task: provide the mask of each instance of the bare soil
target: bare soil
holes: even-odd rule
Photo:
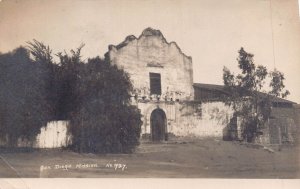
[[[0,152],[0,178],[14,178],[18,177],[27,178],[51,177],[74,178],[80,177],[89,178],[96,177],[101,178],[140,177],[184,178],[300,178],[300,169],[299,146],[284,146],[280,148],[275,147],[273,153],[256,145],[247,145],[236,142],[229,142],[212,139],[181,141],[172,141],[165,143],[142,143],[133,154],[80,154],[65,150],[37,150],[30,152]]]

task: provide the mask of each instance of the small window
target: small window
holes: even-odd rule
[[[161,95],[161,75],[158,73],[149,73],[150,79],[150,92],[152,96],[152,94]]]

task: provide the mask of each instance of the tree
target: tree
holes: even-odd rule
[[[255,138],[260,133],[260,130],[264,127],[266,122],[269,118],[271,113],[272,100],[276,97],[286,97],[290,91],[284,90],[285,86],[283,83],[284,79],[284,74],[277,70],[269,72],[265,66],[260,65],[256,66],[253,59],[254,55],[247,52],[242,48],[238,51],[239,55],[237,59],[239,68],[242,72],[235,76],[228,68],[224,67],[223,72],[223,79],[225,87],[229,94],[226,100],[227,104],[232,106],[236,115],[242,119],[242,134],[245,140],[249,142],[253,142]],[[270,80],[268,87],[271,89],[267,92],[266,89],[269,76]]]
[[[10,147],[16,147],[18,139],[21,138],[33,141],[38,133],[40,132],[40,128],[46,124],[49,119],[47,99],[45,97],[47,93],[46,88],[46,83],[44,77],[45,69],[42,65],[31,60],[27,49],[20,47],[9,53],[1,54],[0,57],[0,102],[0,137],[6,139]]]
[[[128,76],[124,71],[97,57],[96,58],[90,59],[84,64],[78,64],[79,69],[74,89],[75,98],[76,105],[71,113],[70,119],[71,125],[71,131],[73,138],[73,144],[72,148],[76,151],[82,152],[103,153],[126,153],[131,152],[139,143],[140,130],[142,122],[141,121],[141,115],[138,109],[134,106],[130,106],[130,99],[132,90],[132,86]],[[79,55],[81,53],[73,53],[72,57],[68,58],[69,63],[80,60]]]
[[[70,121],[70,129],[73,139],[72,149],[76,151],[83,152],[105,153],[110,152],[119,153],[132,152],[139,143],[139,139],[141,128],[141,115],[137,107],[130,105],[131,94],[133,89],[128,74],[112,65],[107,61],[103,60],[98,57],[90,59],[86,62],[81,61],[81,50],[83,45],[79,47],[76,51],[71,50],[71,55],[64,53],[58,53],[59,63],[53,62],[52,50],[41,42],[36,40],[28,43],[27,49],[22,47],[17,49],[11,53],[0,54],[0,138],[7,138],[10,146],[17,146],[17,140],[24,137],[30,141],[34,141],[42,126],[45,126],[48,121],[65,119]]]
[[[52,51],[49,46],[47,46],[41,42],[34,39],[31,41],[27,42],[27,48],[31,55],[31,58],[35,65],[39,65],[42,69],[41,73],[42,77],[41,79],[44,81],[45,93],[45,97],[47,104],[48,105],[44,108],[46,109],[49,116],[49,120],[61,120],[61,116],[59,109],[59,94],[61,90],[61,87],[59,66],[53,59]]]
[[[58,81],[59,91],[58,110],[62,118],[70,120],[70,133],[72,136],[72,144],[71,149],[78,152],[106,153],[110,152],[117,153],[124,153],[131,152],[139,143],[141,120],[141,115],[138,109],[134,106],[130,106],[130,97],[133,89],[128,74],[107,62],[98,57],[89,59],[85,63],[81,59],[81,51],[83,44],[76,50],[71,50],[71,54],[63,53],[56,54],[60,59],[58,71]]]

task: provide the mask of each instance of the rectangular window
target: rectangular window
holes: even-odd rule
[[[158,73],[149,73],[150,79],[150,92],[152,96],[152,94],[161,95],[161,75]]]

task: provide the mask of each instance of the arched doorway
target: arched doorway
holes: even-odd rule
[[[151,114],[150,120],[151,130],[151,137],[153,141],[162,141],[167,140],[167,121],[165,112],[161,109],[157,108]]]

